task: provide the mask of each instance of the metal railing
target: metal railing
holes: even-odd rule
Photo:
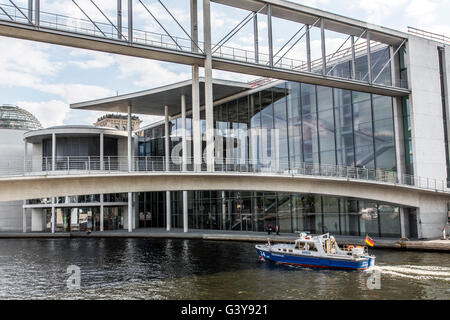
[[[40,11],[40,15],[39,26],[50,29],[88,35],[103,38],[112,39],[118,41],[129,42],[128,35],[128,27],[123,27],[121,33],[112,24],[71,17],[59,14]],[[198,45],[192,44],[192,40],[175,36],[136,29],[133,29],[133,38],[131,42],[138,44],[183,52],[195,53]],[[238,61],[266,66],[270,64],[269,54],[259,52],[257,60],[254,51],[240,48],[225,46],[221,45],[213,54],[213,56],[234,61]],[[16,7],[10,4],[0,3],[1,8],[0,15],[0,20],[12,21],[25,24],[30,24],[29,19],[22,14],[28,12],[27,8]],[[281,59],[275,59],[274,68],[296,71],[308,72],[307,62],[287,57],[281,57]],[[327,56],[327,67],[333,67],[352,57],[348,47],[343,49]],[[328,77],[335,78],[350,79],[364,82],[368,82],[366,78],[368,73],[357,73],[355,79],[350,72],[339,70],[334,70]],[[391,87],[408,88],[408,82],[398,79],[392,80],[389,76],[389,79],[380,78],[380,80],[375,83]],[[311,73],[322,74],[322,58],[311,61]],[[355,45],[355,50],[358,55],[362,54],[367,46],[366,42],[362,42]],[[373,50],[387,46],[379,43],[374,43]],[[197,42],[200,48],[204,47],[204,42]]]
[[[171,157],[167,163],[165,157],[131,157],[131,167],[129,166],[127,157],[114,157],[106,156],[102,158],[86,156],[87,157],[56,157],[54,164],[51,157],[30,160],[18,159],[6,159],[0,160],[0,177],[40,175],[104,174],[160,172],[200,173],[207,171],[207,163],[194,164],[193,158],[188,158],[184,165],[182,157]],[[299,163],[290,166],[288,162],[269,160],[215,159],[214,168],[215,173],[271,175],[290,176],[310,176],[323,177],[356,181],[364,181],[406,186],[442,192],[447,192],[447,185],[445,180],[420,177],[404,174],[399,176],[396,172],[377,169],[371,169],[358,167],[305,163]]]
[[[441,34],[437,34],[432,32],[427,31],[408,26],[408,33],[418,36],[428,39],[440,42],[445,44],[450,45],[450,37]]]

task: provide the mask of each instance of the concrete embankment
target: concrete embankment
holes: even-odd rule
[[[269,238],[272,243],[285,242],[294,242],[297,237],[295,234],[269,235],[259,232],[228,232],[218,233],[210,231],[191,231],[187,233],[177,230],[173,231],[169,231],[158,229],[139,229],[130,234],[124,230],[115,231],[93,232],[88,234],[84,232],[62,233],[0,233],[0,239],[47,239],[70,238],[133,238],[166,239],[193,239],[215,241],[234,241],[258,243],[262,243],[267,242]],[[379,239],[375,238],[375,248],[384,249],[409,250],[413,251],[450,252],[450,240],[435,240],[411,241],[404,239]],[[365,239],[357,237],[353,237],[335,236],[340,245],[365,245]]]

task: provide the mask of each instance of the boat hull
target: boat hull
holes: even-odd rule
[[[375,259],[371,257],[367,257],[361,260],[356,261],[331,258],[315,257],[303,255],[293,255],[282,253],[275,253],[257,247],[256,249],[260,257],[260,258],[277,263],[306,267],[315,268],[340,269],[345,270],[365,270],[373,266],[375,262]]]

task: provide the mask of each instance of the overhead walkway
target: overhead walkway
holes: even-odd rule
[[[269,20],[276,16],[286,20],[293,20],[297,15],[306,28],[302,35],[306,35],[311,27],[321,28],[322,32],[329,30],[349,35],[345,43],[335,53],[327,54],[323,46],[323,57],[314,60],[302,61],[285,55],[291,49],[274,53],[272,49],[268,54],[259,51],[256,46],[254,51],[225,45],[232,35],[216,44],[211,44],[212,68],[226,71],[244,73],[257,76],[307,83],[393,96],[404,96],[410,93],[405,82],[399,79],[393,79],[389,82],[377,81],[377,75],[369,72],[362,74],[343,73],[334,67],[346,60],[353,61],[359,56],[382,47],[395,47],[403,45],[407,35],[391,30],[360,23],[359,21],[341,17],[342,22],[333,21],[335,16],[316,10],[314,14],[304,14],[304,6],[293,6],[286,2],[278,1],[249,1],[229,2],[217,1],[215,2],[247,10],[252,10],[245,24],[255,17],[255,12],[267,15]],[[127,27],[115,24],[98,8],[109,23],[94,21],[79,7],[86,19],[81,19],[43,11],[38,8],[21,8],[11,0],[10,3],[0,3],[0,35],[10,37],[137,57],[190,65],[204,66],[207,57],[205,44],[191,38],[187,32],[185,38],[178,37],[167,32],[163,34],[140,30],[133,27],[131,14]],[[354,43],[349,46],[347,41],[352,37]],[[150,10],[142,4],[150,14]]]

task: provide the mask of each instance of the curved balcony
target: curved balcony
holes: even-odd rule
[[[0,178],[36,176],[75,175],[79,176],[88,175],[113,175],[131,173],[135,174],[156,173],[162,174],[167,173],[194,173],[199,174],[208,173],[206,163],[195,165],[192,157],[184,160],[180,157],[172,157],[168,160],[164,157],[132,157],[130,167],[128,157],[96,157],[86,156],[84,157],[57,157],[54,162],[50,156],[32,160],[14,159],[0,160]],[[445,180],[441,180],[404,174],[400,175],[392,171],[335,165],[303,163],[291,168],[288,163],[277,161],[226,159],[215,159],[214,173],[219,174],[271,176],[294,177],[322,177],[332,179],[377,183],[414,188],[450,194]]]

